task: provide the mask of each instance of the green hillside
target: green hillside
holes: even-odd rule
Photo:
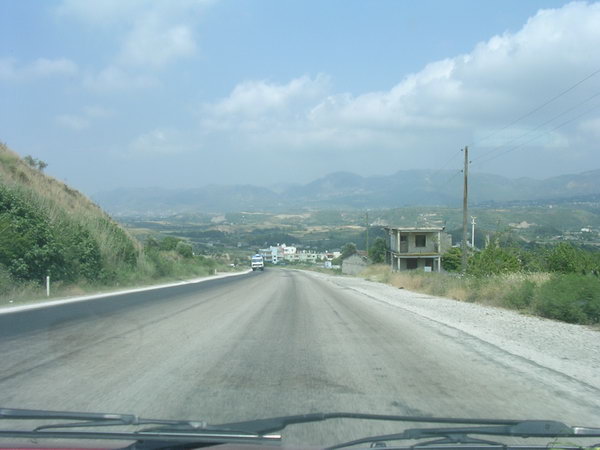
[[[215,262],[207,258],[194,256],[190,245],[182,241],[163,246],[152,243],[147,249],[84,195],[65,184],[43,173],[45,164],[30,157],[22,159],[5,145],[0,143],[0,301],[38,293],[46,275],[50,275],[54,285],[59,288],[76,286],[82,289],[151,282],[160,278],[209,274],[215,270]]]

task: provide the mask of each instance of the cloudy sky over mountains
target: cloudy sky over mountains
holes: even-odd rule
[[[372,2],[349,0],[280,2],[276,0],[249,2],[227,0],[121,1],[117,0],[28,2],[0,1],[0,139],[22,155],[31,154],[49,163],[47,172],[88,193],[124,186],[192,187],[210,184],[305,182],[331,172],[343,170],[365,175],[393,173],[401,169],[460,169],[462,145],[470,145],[473,170],[512,176],[543,177],[600,168],[600,3],[552,1],[474,1]]]

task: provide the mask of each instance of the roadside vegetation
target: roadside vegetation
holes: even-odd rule
[[[144,244],[139,242],[87,198],[58,180],[42,173],[47,164],[30,156],[21,159],[4,145],[0,143],[0,304],[45,296],[44,281],[50,275],[53,295],[67,295],[133,285],[150,284],[170,279],[201,276],[214,273],[217,268],[225,270],[227,266],[211,258],[194,254],[192,246],[182,239],[169,237],[159,240],[148,238]]]
[[[446,273],[423,273],[415,271],[393,272],[385,265],[371,265],[362,275],[367,279],[387,283],[397,287],[468,302],[474,302],[517,310],[525,313],[571,323],[594,325],[600,324],[600,252],[583,249],[567,243],[532,249],[501,246],[497,243],[492,243],[485,249],[470,255],[466,274],[460,271],[461,249],[454,248],[447,252],[442,261]]]

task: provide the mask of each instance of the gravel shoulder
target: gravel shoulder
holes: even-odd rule
[[[344,277],[311,272],[313,276],[320,278],[338,286],[356,291],[374,300],[414,313],[444,326],[452,328],[518,357],[524,358],[542,367],[569,377],[596,389],[600,389],[600,333],[585,326],[563,323],[537,317],[527,316],[514,311],[478,304],[467,303],[451,299],[423,294],[393,287],[385,284],[352,277]]]

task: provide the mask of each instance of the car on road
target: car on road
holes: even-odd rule
[[[251,259],[251,267],[253,271],[259,270],[264,271],[264,260],[263,256],[259,254],[255,254]]]

